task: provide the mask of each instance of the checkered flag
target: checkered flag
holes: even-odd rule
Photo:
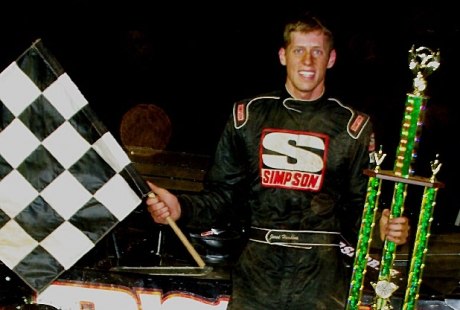
[[[112,229],[139,205],[149,190],[145,182],[135,170],[126,153],[97,117],[84,97],[57,61],[44,46],[41,40],[37,41],[0,74],[0,260],[12,270],[36,292],[40,292],[72,266]]]

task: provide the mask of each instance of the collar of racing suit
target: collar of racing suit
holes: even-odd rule
[[[280,101],[287,109],[294,110],[300,113],[304,111],[306,109],[311,110],[311,106],[318,105],[322,102],[327,98],[326,92],[324,90],[321,96],[314,100],[303,100],[294,98],[287,90],[286,88],[283,88],[280,95]]]

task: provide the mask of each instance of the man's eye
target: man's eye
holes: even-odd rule
[[[322,54],[322,51],[320,50],[314,50],[313,53],[315,56],[318,56]]]
[[[301,49],[295,49],[294,52],[296,54],[302,54],[303,52],[303,50]]]

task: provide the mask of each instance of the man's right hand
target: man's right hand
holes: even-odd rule
[[[181,209],[180,204],[176,196],[165,189],[159,187],[148,181],[147,183],[154,194],[155,192],[155,197],[150,197],[146,199],[147,209],[156,223],[163,224],[167,224],[166,218],[169,216],[175,221],[179,220],[181,213]]]

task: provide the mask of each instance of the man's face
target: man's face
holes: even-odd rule
[[[287,76],[286,86],[291,95],[298,99],[311,100],[317,99],[321,95],[323,91],[325,80],[326,70],[334,65],[337,51],[333,50],[329,53],[327,46],[327,39],[321,31],[306,33],[295,31],[291,33],[291,42],[287,48],[281,48],[279,52],[279,56],[281,64],[286,66]]]

